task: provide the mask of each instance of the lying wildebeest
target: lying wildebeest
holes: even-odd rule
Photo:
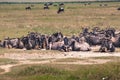
[[[60,32],[56,32],[51,35],[52,39],[52,42],[56,42],[64,40],[63,39],[63,34]]]
[[[20,38],[8,38],[4,40],[2,44],[2,47],[7,48],[16,48],[23,49],[24,47],[24,46]]]
[[[110,39],[107,39],[103,38],[102,41],[101,46],[99,50],[101,52],[114,52],[115,51],[115,47]]]
[[[115,35],[115,31],[117,31],[113,28],[109,28],[105,30],[105,36],[108,37],[114,37]]]
[[[23,42],[25,47],[27,50],[34,49],[47,49],[48,47],[48,40],[46,35],[42,35],[38,33],[30,32],[32,33],[30,33],[26,36],[22,38],[22,42]]]
[[[27,10],[31,10],[31,7],[29,6],[24,8]]]
[[[52,50],[56,50],[68,52],[71,50],[70,46],[64,44],[64,41],[60,42],[55,42],[51,44],[50,49]]]
[[[99,45],[101,44],[101,40],[103,37],[91,35],[87,36],[85,38],[87,42],[87,44],[88,42],[90,46]]]
[[[57,12],[58,14],[62,12],[64,12],[64,8],[63,7],[59,7],[58,11]]]
[[[120,34],[115,34],[115,36],[112,36],[110,37],[112,42],[114,43],[112,44],[116,47],[120,47]]]
[[[75,39],[71,39],[69,43],[70,47],[71,45],[72,51],[90,51],[91,49],[90,45],[86,42],[84,38],[82,37],[78,43]]]

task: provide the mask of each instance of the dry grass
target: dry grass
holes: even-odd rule
[[[17,64],[18,61],[16,60],[8,59],[4,58],[0,58],[0,65],[13,64]]]
[[[120,18],[120,11],[118,11],[116,10],[119,5],[119,2],[115,2],[111,3],[108,3],[108,6],[106,7],[100,7],[99,4],[101,3],[92,3],[91,5],[87,6],[85,6],[81,3],[76,3],[74,4],[70,3],[65,5],[65,12],[61,14],[57,14],[56,12],[58,7],[52,6],[51,5],[50,10],[43,10],[43,4],[34,4],[34,6],[32,10],[31,11],[27,11],[23,8],[30,4],[1,4],[0,7],[0,19],[1,17],[0,24],[0,39],[5,39],[3,38],[7,36],[12,37],[20,37],[27,34],[29,30],[30,31],[34,31],[39,32],[46,34],[50,34],[57,31],[60,31],[64,33],[64,35],[69,36],[73,34],[79,34],[80,31],[81,33],[81,27],[85,27],[88,26],[91,28],[95,26],[99,26],[102,28],[108,27],[109,26],[113,27],[113,26],[119,30],[120,28],[119,29],[120,22],[119,24]]]
[[[119,62],[115,63],[110,63],[98,65],[88,65],[86,66],[82,65],[84,66],[78,65],[58,65],[54,64],[50,65],[52,64],[38,65],[24,65],[16,67],[15,67],[11,70],[13,71],[4,75],[1,75],[0,78],[2,80],[7,80],[5,79],[12,80],[100,80],[104,77],[108,77],[109,80],[119,80],[120,78],[120,73],[119,75],[120,67]]]
[[[81,61],[85,61],[86,59],[74,58],[67,58],[63,59],[58,59],[54,62],[74,62]]]

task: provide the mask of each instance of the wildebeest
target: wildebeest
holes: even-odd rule
[[[115,51],[115,47],[110,39],[107,39],[103,38],[102,41],[101,46],[99,50],[101,52],[114,52]]]
[[[24,46],[20,38],[8,38],[10,37],[6,38],[2,43],[1,46],[5,48],[14,48],[23,49],[24,47]]]
[[[31,7],[29,6],[24,8],[27,10],[31,10]]]
[[[78,42],[77,40],[76,40],[72,38],[69,40],[69,45],[72,49],[72,51],[90,51],[91,49],[90,45],[86,42],[84,37],[81,37]]]
[[[120,10],[120,6],[119,8],[116,9],[119,10]]]
[[[63,6],[65,4],[63,3],[59,3],[59,6]]]
[[[64,40],[63,39],[63,34],[60,32],[56,32],[51,35],[52,39],[52,42],[56,42]]]
[[[71,50],[70,46],[64,44],[64,41],[59,41],[61,42],[55,42],[51,44],[51,50],[56,50],[68,52]]]
[[[45,5],[43,6],[49,6],[53,4],[52,2],[48,2],[43,4]]]
[[[50,6],[54,3],[51,2],[46,3],[44,4],[44,8],[42,9],[50,9],[49,6]]]
[[[49,6],[44,6],[44,9],[49,9]]]
[[[91,49],[88,43],[84,42],[80,42],[80,43],[76,41],[72,41],[71,45],[70,45],[72,49],[72,51],[90,51]]]
[[[9,37],[4,39],[3,41],[0,41],[0,47],[7,48],[14,48],[21,49],[25,48],[27,50],[36,49],[38,50],[43,49],[48,50],[46,49],[52,50],[56,50],[68,52],[69,51],[90,51],[92,46],[96,45],[100,46],[100,47],[99,51],[102,52],[113,52],[115,51],[115,47],[120,47],[120,33],[116,32],[117,31],[113,28],[107,27],[109,28],[103,29],[98,28],[100,27],[95,27],[91,30],[89,31],[90,28],[88,26],[87,28],[83,28],[83,31],[79,34],[81,35],[77,36],[75,34],[71,37],[64,36],[61,32],[56,32],[50,35],[47,35],[36,32],[30,32],[25,36],[18,38],[9,38]]]
[[[64,12],[64,8],[63,7],[59,7],[58,11],[57,12],[58,14],[62,12]]]

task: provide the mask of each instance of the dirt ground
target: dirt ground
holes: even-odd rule
[[[5,71],[0,73],[0,74],[4,74],[8,72],[10,72],[10,71],[12,67],[26,64],[48,64],[46,63],[55,64],[72,64],[85,65],[100,64],[106,63],[112,61],[112,59],[97,59],[95,58],[104,57],[120,57],[120,53],[105,53],[93,52],[95,53],[91,52],[60,52],[62,53],[55,54],[53,53],[49,54],[45,53],[47,54],[35,53],[30,54],[28,53],[21,53],[19,54],[15,53],[9,54],[11,53],[5,53],[1,55],[0,54],[0,58],[5,58],[18,60],[18,63],[14,64],[12,64],[0,65],[0,68],[4,70]],[[61,59],[71,59],[70,61],[59,61],[59,60],[63,60]],[[74,60],[75,59],[80,59],[78,60]],[[72,60],[73,58],[73,61],[71,61]]]

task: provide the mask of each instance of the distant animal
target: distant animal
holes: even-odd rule
[[[109,6],[106,4],[104,4],[104,6]]]
[[[49,9],[49,6],[44,6],[44,9]]]
[[[58,11],[57,12],[58,14],[62,12],[64,12],[64,8],[63,7],[59,7]]]
[[[34,7],[34,5],[31,5],[31,7]]]
[[[102,4],[99,4],[99,6],[102,6]]]
[[[52,2],[48,2],[43,5],[45,6],[49,6],[54,4]]]
[[[47,4],[52,5],[53,5],[53,2],[50,2]]]
[[[116,9],[119,10],[120,10],[120,6],[119,8]]]
[[[31,7],[29,6],[24,8],[27,10],[31,10]]]
[[[64,5],[64,3],[59,3],[59,7],[60,6]]]

